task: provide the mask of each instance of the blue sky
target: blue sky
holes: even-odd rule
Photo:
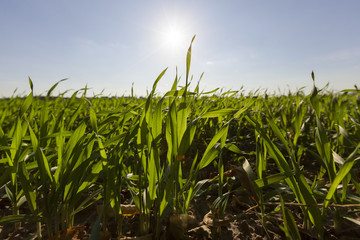
[[[194,85],[204,71],[204,76],[200,83],[201,90],[211,90],[218,87],[228,90],[238,90],[243,86],[245,90],[267,89],[271,92],[294,90],[304,87],[306,91],[310,91],[312,86],[310,71],[314,70],[318,87],[322,87],[329,83],[329,89],[338,90],[349,88],[360,83],[360,1],[356,0],[339,1],[331,0],[297,1],[293,0],[199,1],[97,1],[93,0],[61,1],[36,0],[28,1],[0,1],[0,97],[11,96],[16,87],[18,94],[29,94],[28,75],[33,79],[35,94],[44,94],[54,83],[64,78],[70,78],[60,84],[55,93],[83,88],[86,84],[94,93],[99,93],[104,89],[104,95],[128,95],[134,82],[134,91],[138,96],[146,95],[146,90],[151,90],[153,82],[161,71],[168,67],[167,73],[158,85],[158,92],[163,93],[170,89],[175,76],[176,66],[184,84],[185,78],[185,56],[192,36],[196,33],[191,69]],[[167,40],[171,34],[175,34],[180,41]]]

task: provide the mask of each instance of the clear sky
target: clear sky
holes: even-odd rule
[[[180,85],[185,83],[185,65],[186,51],[194,33],[196,37],[193,47],[193,54],[191,72],[194,76],[193,87],[203,71],[204,76],[200,83],[201,90],[211,90],[218,87],[228,90],[238,90],[243,86],[246,90],[267,89],[272,92],[295,90],[304,86],[307,92],[312,87],[311,71],[314,70],[318,87],[322,87],[327,83],[331,84],[329,89],[338,90],[353,88],[354,84],[360,85],[360,0],[301,0],[253,0],[223,1],[213,0],[171,1],[109,0],[105,1],[93,0],[63,0],[59,1],[39,0],[7,1],[0,1],[0,97],[11,96],[16,87],[18,94],[29,94],[28,75],[33,80],[35,94],[44,94],[56,81],[66,78],[70,79],[61,83],[55,92],[80,89],[86,85],[97,94],[105,88],[104,95],[129,95],[133,82],[136,96],[146,95],[146,90],[151,90],[152,85],[158,74],[168,66],[168,71],[158,85],[158,92],[163,93],[170,89],[175,76],[176,66],[182,79]]]

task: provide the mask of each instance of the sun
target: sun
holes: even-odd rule
[[[170,28],[165,32],[164,33],[164,44],[171,49],[175,50],[178,48],[180,48],[183,42],[184,35],[181,31],[180,29]]]
[[[151,51],[150,55],[157,54],[161,54],[172,59],[177,59],[182,54],[186,53],[190,41],[194,31],[193,26],[188,18],[186,19],[174,16],[165,16],[164,18],[160,19],[148,26],[150,35]]]
[[[163,47],[167,50],[172,52],[173,53],[183,51],[186,45],[186,40],[185,42],[186,35],[185,37],[186,33],[184,30],[181,26],[174,24],[170,24],[172,25],[167,25],[161,32],[161,40]]]

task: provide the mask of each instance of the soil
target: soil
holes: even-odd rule
[[[204,194],[194,198],[193,203],[187,216],[171,216],[164,225],[161,240],[171,239],[178,240],[193,240],[197,239],[201,240],[214,239],[247,239],[251,240],[272,239],[285,239],[285,235],[280,228],[283,222],[281,213],[274,213],[262,219],[260,211],[256,204],[248,195],[244,190],[232,195],[229,199],[226,210],[222,219],[217,219],[211,211],[211,204],[216,198],[218,190],[209,188]],[[92,227],[98,217],[96,206],[94,205],[76,215],[75,222],[75,227],[71,228],[52,239],[62,239],[66,240],[89,239]],[[0,239],[7,240],[25,240],[36,239],[35,235],[36,229],[34,223],[22,223],[18,229],[14,232],[14,224],[0,225]],[[360,239],[360,227],[348,221],[344,222],[344,230],[337,234],[333,231],[331,211],[329,217],[325,224],[325,239],[335,240],[340,239]],[[151,234],[144,237],[135,237],[139,232],[139,215],[133,215],[128,217],[124,217],[123,224],[123,229],[124,239],[138,239],[149,240],[153,238]],[[290,207],[297,223],[302,239],[316,239],[311,233],[304,231],[301,227],[302,222],[301,213],[296,206]],[[100,239],[117,239],[116,226],[114,218],[110,217],[108,224],[109,232],[101,233]],[[7,199],[0,199],[1,216],[9,215],[11,213]],[[267,211],[271,210],[271,206],[269,206]],[[45,232],[45,226],[43,226],[43,232]],[[357,218],[360,220],[360,213]],[[44,239],[48,239],[45,235]]]

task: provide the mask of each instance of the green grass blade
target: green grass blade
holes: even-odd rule
[[[37,209],[36,197],[36,193],[30,183],[30,179],[29,174],[27,170],[24,162],[22,162],[20,163],[19,172],[19,179],[21,184],[23,188],[24,194],[28,203],[28,205],[32,213],[35,213]]]
[[[324,208],[327,208],[330,201],[336,191],[338,186],[345,177],[349,172],[355,163],[356,161],[360,159],[360,157],[356,157],[358,156],[358,152],[360,145],[360,143],[357,147],[350,155],[345,161],[345,162],[341,167],[332,183],[330,188],[325,198],[324,204]]]
[[[67,80],[67,78],[65,79],[60,80],[51,87],[47,93],[47,97],[51,97],[50,96],[52,92],[57,86],[59,83]]]
[[[276,174],[275,174],[261,178],[262,179],[257,179],[253,182],[258,186],[256,187],[260,188],[271,185],[271,184],[278,183],[286,179],[288,177],[283,173],[278,173]]]
[[[98,133],[98,129],[97,120],[96,114],[92,106],[90,106],[89,111],[90,119],[90,123],[93,130],[97,133]]]
[[[232,115],[239,110],[235,109],[221,109],[219,110],[218,110],[207,112],[200,117],[203,118],[214,118],[226,116]]]
[[[20,117],[23,116],[23,115],[30,107],[32,103],[33,99],[33,92],[31,92],[27,97],[23,103],[20,109]]]
[[[188,85],[188,80],[190,68],[191,63],[192,47],[193,42],[195,39],[196,35],[194,35],[192,39],[189,47],[187,52],[186,61],[186,89]],[[186,95],[186,90],[184,94]]]
[[[285,233],[287,239],[296,240],[301,240],[301,237],[297,226],[294,218],[290,210],[286,208],[283,200],[283,199],[282,195],[280,198],[281,202],[281,207],[283,216]]]
[[[212,139],[206,149],[202,158],[201,159],[199,163],[199,169],[201,169],[205,167],[211,163],[218,154],[219,153],[219,149],[216,148],[215,145],[220,139],[227,135],[229,125],[224,125],[219,131]]]

